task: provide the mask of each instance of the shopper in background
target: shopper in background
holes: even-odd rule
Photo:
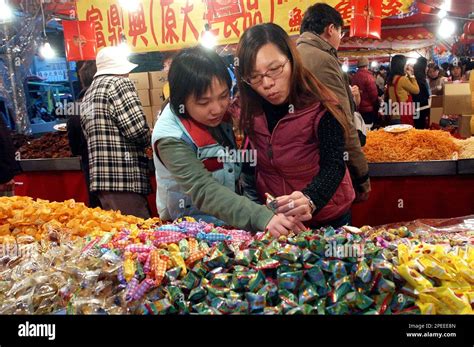
[[[450,64],[450,75],[451,73],[450,81],[453,82],[465,82],[463,75],[463,68],[461,64],[457,62],[458,63],[452,64]]]
[[[309,217],[311,227],[326,225],[337,227],[350,223],[350,208],[355,197],[349,173],[344,161],[345,142],[348,138],[349,122],[343,111],[338,107],[339,101],[336,96],[304,67],[299,54],[287,33],[280,27],[272,23],[267,23],[254,26],[246,30],[240,39],[237,51],[239,64],[237,71],[241,101],[241,127],[257,152],[256,187],[260,200],[265,202],[265,192],[277,197],[278,211],[288,216],[301,216],[303,222]]]
[[[427,128],[428,124],[430,111],[428,107],[429,103],[430,93],[430,88],[427,80],[427,76],[426,72],[428,63],[427,59],[423,57],[419,57],[414,65],[414,72],[417,83],[419,87],[419,93],[413,95],[413,100],[416,104],[416,108],[423,108],[415,113],[414,123],[417,129],[423,129]]]
[[[442,77],[450,77],[450,64],[447,62],[441,64],[441,68],[440,73]]]
[[[408,75],[405,73],[406,57],[402,55],[396,55],[391,59],[390,72],[388,80],[388,97],[393,108],[389,106],[389,110],[391,113],[391,124],[407,124],[414,125],[414,111],[412,94],[417,94],[421,91],[414,76]]]
[[[385,88],[387,75],[387,68],[384,66],[380,66],[380,67],[376,74],[376,83],[378,91],[378,95],[381,96],[383,96],[385,92]]]
[[[3,118],[0,116],[0,196],[12,196],[14,192],[14,176],[21,171],[17,161],[15,157],[15,151],[12,140],[11,136],[10,131],[6,125]]]
[[[343,20],[341,14],[331,6],[322,3],[318,3],[309,7],[304,16],[301,26],[301,34],[297,41],[297,49],[306,68],[316,76],[321,83],[335,93],[347,119],[349,137],[345,143],[348,159],[347,163],[357,195],[356,201],[368,200],[370,188],[370,182],[368,174],[368,165],[364,154],[361,148],[361,143],[365,143],[365,139],[361,131],[357,131],[354,124],[355,105],[350,86],[343,73],[337,54],[342,37]]]
[[[202,47],[195,47],[181,52],[176,56],[169,71],[170,101],[163,111],[154,128],[152,139],[157,187],[157,208],[161,219],[171,221],[187,215],[217,225],[225,224],[252,231],[262,231],[266,229],[274,236],[287,235],[289,230],[299,231],[305,227],[293,217],[287,217],[282,214],[276,215],[268,208],[238,195],[241,166],[240,162],[225,159],[224,153],[237,150],[232,128],[233,124],[229,113],[231,78],[223,61],[215,52]]]
[[[372,73],[368,70],[369,62],[368,57],[360,57],[357,64],[358,70],[352,80],[353,84],[358,86],[361,94],[361,101],[358,110],[361,114],[366,124],[371,126],[377,118],[378,112],[378,97],[376,81]]]
[[[88,192],[88,206],[92,208],[101,207],[100,201],[95,192],[90,191],[90,182],[89,163],[87,143],[81,126],[80,115],[69,115],[67,122],[67,129],[70,148],[73,155],[77,156],[81,156],[82,169],[84,173],[86,183]],[[87,61],[82,64],[78,73],[81,89],[76,102],[80,103],[85,93],[91,84],[97,71],[96,62],[94,61]]]
[[[107,47],[100,50],[96,58],[97,72],[91,85],[84,95],[81,106],[81,123],[88,146],[90,170],[90,190],[97,193],[103,209],[108,210],[119,210],[124,214],[129,214],[144,218],[150,217],[147,201],[147,195],[151,191],[149,182],[148,161],[145,151],[150,142],[150,130],[147,124],[143,109],[133,82],[128,78],[128,74],[137,66],[128,61],[116,47]]]
[[[428,78],[430,90],[431,95],[443,95],[443,86],[444,84],[447,80],[447,78],[443,77],[441,73],[440,74],[440,70],[439,66],[431,62],[428,66]]]

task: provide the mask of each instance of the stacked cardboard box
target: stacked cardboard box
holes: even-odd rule
[[[431,97],[430,116],[430,124],[439,124],[443,114],[443,96],[433,96]]]
[[[459,132],[460,136],[466,138],[471,136],[470,124],[472,115],[474,112],[472,102],[472,96],[469,83],[446,83],[444,87],[443,106],[444,114],[459,115]]]
[[[147,120],[148,125],[152,128],[156,121],[158,115],[164,102],[163,88],[167,82],[167,71],[157,71],[155,72],[147,72],[130,74],[129,77],[135,85],[137,92],[142,104]]]

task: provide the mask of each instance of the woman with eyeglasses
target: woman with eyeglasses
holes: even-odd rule
[[[260,231],[267,230],[274,236],[287,235],[290,230],[298,231],[304,229],[304,225],[294,217],[277,214],[265,206],[257,204],[245,197],[238,195],[241,166],[238,160],[230,156],[226,156],[226,152],[236,149],[232,120],[229,114],[231,79],[224,61],[214,52],[202,47],[194,47],[180,52],[174,59],[169,71],[170,98],[169,104],[165,106],[154,128],[152,140],[157,187],[157,207],[161,220],[174,220],[181,217],[189,216],[217,225],[225,224],[251,231]]]
[[[355,196],[350,176],[344,161],[344,145],[348,135],[348,124],[335,95],[319,82],[302,64],[301,59],[293,43],[285,31],[277,25],[269,23],[254,26],[245,31],[240,40],[237,51],[238,62],[237,71],[241,103],[240,123],[251,144],[257,151],[257,164],[255,172],[255,187],[261,202],[265,201],[265,194],[268,193],[276,197],[277,212],[306,222],[313,227],[328,225],[337,227],[350,223],[350,208]],[[246,182],[252,181],[247,177]]]

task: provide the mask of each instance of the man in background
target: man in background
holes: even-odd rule
[[[119,49],[115,47],[107,47],[99,51],[96,60],[97,72],[91,85],[87,90],[81,103],[81,123],[88,146],[90,173],[90,190],[97,193],[103,209],[108,210],[119,210],[124,214],[128,214],[143,218],[149,218],[150,214],[147,201],[147,196],[151,190],[148,173],[148,160],[144,150],[150,143],[150,130],[147,124],[144,112],[135,87],[128,75],[137,65],[130,62],[121,54]]]
[[[356,108],[349,83],[343,73],[337,54],[342,37],[343,19],[339,12],[327,4],[317,3],[308,8],[304,16],[301,27],[301,34],[297,42],[297,48],[301,55],[304,64],[321,82],[335,93],[348,120],[349,126],[349,139],[345,146],[348,156],[347,164],[351,175],[353,184],[357,195],[356,201],[367,200],[370,189],[370,184],[367,161],[361,147],[361,140],[354,124],[354,113]]]

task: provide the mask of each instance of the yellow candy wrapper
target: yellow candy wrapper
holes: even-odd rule
[[[397,269],[400,275],[411,285],[421,292],[422,291],[427,288],[432,288],[433,286],[426,278],[417,271],[413,269],[410,269],[406,264],[402,264],[397,267]]]
[[[168,246],[168,248],[170,255],[171,260],[173,264],[173,266],[180,267],[181,271],[180,275],[184,276],[187,272],[187,270],[185,262],[182,256],[178,245],[174,244],[172,244]]]

